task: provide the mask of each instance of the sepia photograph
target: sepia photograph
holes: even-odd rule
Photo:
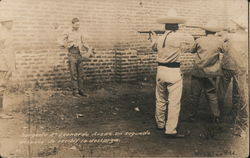
[[[0,0],[0,158],[73,158],[96,157],[226,157],[243,158],[249,156],[249,49],[249,0]]]

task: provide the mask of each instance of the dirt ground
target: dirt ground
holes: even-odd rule
[[[185,121],[190,103],[189,89],[190,81],[185,78],[180,120],[178,130],[189,135],[183,139],[168,139],[164,138],[163,131],[157,131],[154,118],[155,102],[155,94],[154,96],[155,84],[153,81],[144,81],[137,83],[125,83],[87,84],[85,88],[89,97],[72,97],[70,89],[40,89],[26,90],[25,92],[17,91],[11,91],[5,94],[5,98],[6,112],[11,114],[15,118],[6,120],[0,118],[0,154],[4,157],[58,157],[62,158],[77,157],[139,157],[143,156],[148,157],[208,157],[212,156],[235,157],[244,157],[248,156],[248,137],[241,137],[233,134],[233,124],[230,118],[230,113],[221,124],[214,124],[209,121],[210,111],[205,99],[201,98],[199,113],[199,119],[195,122],[189,122]],[[230,104],[225,110],[230,111]],[[76,133],[80,135],[71,135]]]

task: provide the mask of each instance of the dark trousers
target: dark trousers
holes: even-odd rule
[[[69,53],[69,56],[68,54],[69,62],[69,66],[71,78],[73,89],[73,91],[83,91],[83,86],[82,69],[82,57],[80,53],[80,51],[78,47],[72,47],[68,49]]]
[[[234,71],[225,69],[223,69],[223,75],[224,76],[220,77],[218,87],[218,96],[220,108],[223,109],[224,105],[225,97],[227,91],[231,80],[233,80],[232,105],[233,103],[232,107],[233,117],[241,116],[242,117],[247,117],[248,99],[248,92],[247,94],[248,88],[247,81],[245,72],[238,73]]]
[[[203,89],[206,98],[207,99],[212,112],[213,116],[218,117],[220,116],[220,112],[219,108],[217,95],[216,90],[216,78],[203,78],[192,76],[191,81],[191,98],[192,102],[191,109],[191,113],[190,115],[194,117],[195,115],[196,117],[198,109],[199,103],[199,102],[201,95]]]

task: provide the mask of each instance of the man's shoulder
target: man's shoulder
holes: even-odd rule
[[[213,35],[211,36],[204,36],[197,39],[196,41],[203,41],[216,42],[223,42],[223,39],[217,36]]]

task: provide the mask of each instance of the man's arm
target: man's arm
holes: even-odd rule
[[[196,53],[198,50],[198,46],[199,48],[197,41],[194,41],[192,45],[191,44],[190,53]]]
[[[158,41],[159,37],[156,37],[156,33],[152,32],[152,37],[151,35],[149,41],[150,39],[151,43],[150,47],[151,47],[153,51],[158,51],[157,47],[158,43]]]
[[[92,47],[86,42],[86,38],[84,33],[82,33],[81,36],[81,48],[82,46],[81,50],[83,48],[88,51],[92,50]]]
[[[181,48],[182,53],[190,53],[192,48],[195,41],[194,42],[194,37],[188,34],[184,34],[182,38],[183,40],[180,45],[180,50]]]
[[[81,43],[80,50],[81,52],[85,50],[87,51],[90,57],[93,56],[94,52],[94,50],[86,41],[85,34],[82,33],[81,38]]]
[[[62,35],[58,38],[57,39],[58,44],[62,47],[67,48],[68,48],[70,43],[68,41],[68,36],[69,36],[67,31],[64,31]]]

